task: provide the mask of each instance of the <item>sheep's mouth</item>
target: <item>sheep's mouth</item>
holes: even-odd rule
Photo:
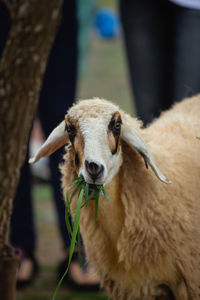
[[[89,186],[88,191],[90,195],[95,189],[96,191],[96,185],[94,184],[89,184]]]

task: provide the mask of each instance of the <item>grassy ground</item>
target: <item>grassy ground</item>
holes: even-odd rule
[[[90,98],[96,96],[112,100],[118,104],[127,111],[133,113],[132,103],[128,84],[126,68],[122,45],[122,41],[120,39],[109,41],[103,41],[93,38],[91,44],[90,53],[88,57],[88,66],[87,70],[80,80],[78,98]],[[38,186],[37,184],[34,188],[34,207],[35,211],[38,242],[37,253],[41,268],[40,273],[33,285],[26,289],[17,293],[17,300],[46,300],[51,298],[56,287],[56,266],[63,256],[61,242],[57,226],[55,211],[53,204],[51,190],[48,185]],[[58,300],[70,299],[74,300],[83,299],[100,299],[106,299],[103,293],[97,296],[85,294],[71,294],[71,290],[62,287],[57,297]]]

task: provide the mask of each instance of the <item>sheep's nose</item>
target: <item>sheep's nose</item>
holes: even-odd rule
[[[85,162],[85,166],[88,173],[93,180],[94,181],[101,176],[104,170],[104,169],[103,165],[99,165],[93,162],[88,162],[87,159]]]

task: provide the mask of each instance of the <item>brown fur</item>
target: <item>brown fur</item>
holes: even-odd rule
[[[120,146],[120,141],[119,137],[115,136],[112,131],[108,130],[108,140],[109,146],[111,153],[119,154]]]
[[[120,111],[122,118],[128,119],[132,123],[146,142],[158,166],[173,183],[169,185],[164,184],[158,180],[150,169],[146,169],[143,160],[137,152],[132,149],[122,140],[123,163],[118,174],[106,188],[111,201],[107,202],[103,197],[99,202],[98,220],[96,232],[94,232],[94,203],[90,202],[89,206],[82,209],[81,216],[81,230],[88,259],[96,269],[101,279],[102,286],[106,287],[109,294],[113,300],[137,300],[174,299],[161,288],[164,284],[172,291],[176,300],[196,300],[200,299],[200,184],[200,141],[195,137],[200,135],[200,97],[199,95],[174,106],[171,110],[162,114],[160,118],[147,128],[142,130],[134,119]],[[72,147],[65,156],[65,164],[60,167],[63,175],[62,184],[64,191],[70,186],[76,174],[73,163]],[[71,204],[76,207],[76,200]]]
[[[73,118],[71,118],[67,115],[65,120],[66,124],[72,124],[76,129],[76,134],[73,140],[73,142],[71,142],[71,160],[73,161],[74,165],[74,167],[77,173],[78,173],[79,166],[82,164],[83,152],[84,147],[84,143],[80,128],[79,123],[78,121]],[[78,157],[79,164],[76,163],[76,157]]]

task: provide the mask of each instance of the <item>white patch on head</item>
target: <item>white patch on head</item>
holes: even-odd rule
[[[122,163],[121,148],[118,154],[112,155],[109,145],[108,140],[107,129],[108,131],[108,125],[110,121],[110,117],[108,120],[96,118],[88,118],[83,120],[79,120],[80,129],[83,137],[84,143],[84,153],[81,166],[79,170],[79,176],[82,175],[87,183],[93,183],[93,182],[88,173],[85,166],[85,161],[93,162],[104,167],[104,171],[101,177],[95,181],[95,184],[101,184],[105,185],[109,183],[117,173]]]

